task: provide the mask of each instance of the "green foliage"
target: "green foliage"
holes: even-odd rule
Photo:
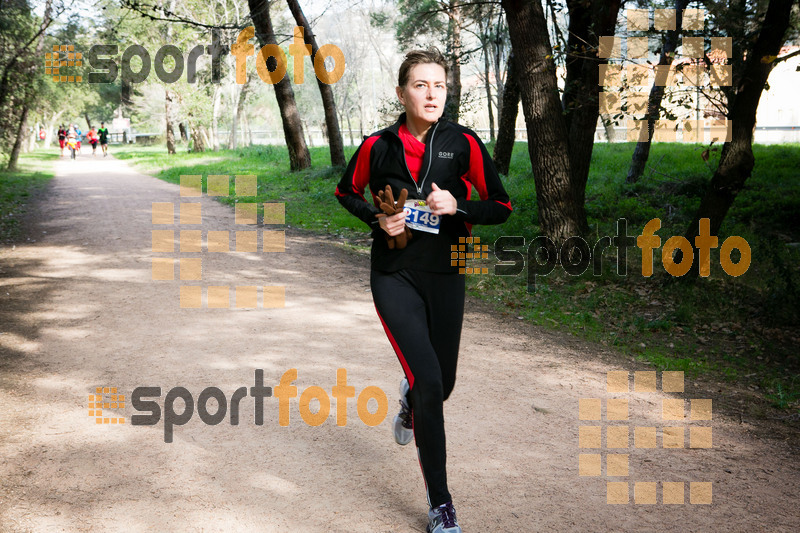
[[[37,58],[35,52],[37,41],[35,37],[41,22],[34,14],[28,3],[24,1],[4,2],[0,10],[0,162],[4,167],[18,130],[21,110],[33,100],[40,89],[41,79],[37,74]]]
[[[441,46],[444,42],[444,36],[448,30],[445,16],[441,13],[441,4],[435,0],[398,0],[397,12],[404,15],[395,22],[396,37],[400,50],[409,50],[415,48],[428,48],[432,41]]]

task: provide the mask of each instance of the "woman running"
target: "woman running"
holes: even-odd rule
[[[62,125],[60,125],[57,134],[61,152],[60,157],[64,157],[64,147],[65,149],[67,131],[65,127]]]
[[[78,139],[76,131],[74,127],[71,125],[69,131],[67,132],[66,141],[67,146],[70,151],[71,155],[71,159],[76,160],[76,152],[78,148]]]
[[[98,137],[94,127],[92,127],[87,134],[87,139],[92,147],[92,154],[94,158],[96,155],[96,149],[98,142]]]
[[[502,224],[512,212],[509,200],[487,150],[474,131],[442,118],[446,97],[447,61],[437,50],[408,52],[399,70],[397,96],[405,111],[395,124],[368,137],[354,154],[335,192],[340,203],[372,228],[371,289],[377,312],[406,377],[401,382],[401,410],[394,420],[393,429],[396,442],[404,446],[414,438],[427,492],[429,533],[460,533],[446,478],[446,458],[443,404],[454,388],[464,308],[465,277],[451,261],[451,253],[461,237],[469,237],[472,224]],[[476,188],[481,200],[470,201],[471,186]],[[363,195],[368,184],[373,202],[369,204]]]

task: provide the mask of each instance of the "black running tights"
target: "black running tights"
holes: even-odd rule
[[[375,306],[387,335],[395,351],[410,385],[409,399],[413,415],[413,430],[420,464],[427,491],[428,503],[432,507],[451,501],[446,475],[446,452],[443,410],[443,403],[449,396],[454,387],[464,308],[465,276],[461,274],[437,273],[407,270],[390,273],[371,270],[371,288]]]

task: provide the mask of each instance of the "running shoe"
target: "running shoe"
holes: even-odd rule
[[[407,379],[403,378],[400,385],[400,391],[401,397],[400,402],[401,408],[399,413],[394,417],[393,424],[393,432],[395,440],[399,445],[406,445],[413,440],[412,415],[407,396],[410,389]]]
[[[429,523],[427,527],[427,533],[463,533],[457,522],[456,515],[452,502],[448,502],[440,506],[430,509],[428,513],[429,519]]]

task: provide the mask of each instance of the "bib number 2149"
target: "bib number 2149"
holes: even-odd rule
[[[404,206],[404,210],[406,214],[405,224],[410,228],[431,233],[438,234],[441,221],[440,215],[434,215],[426,204],[424,200],[407,200]]]

